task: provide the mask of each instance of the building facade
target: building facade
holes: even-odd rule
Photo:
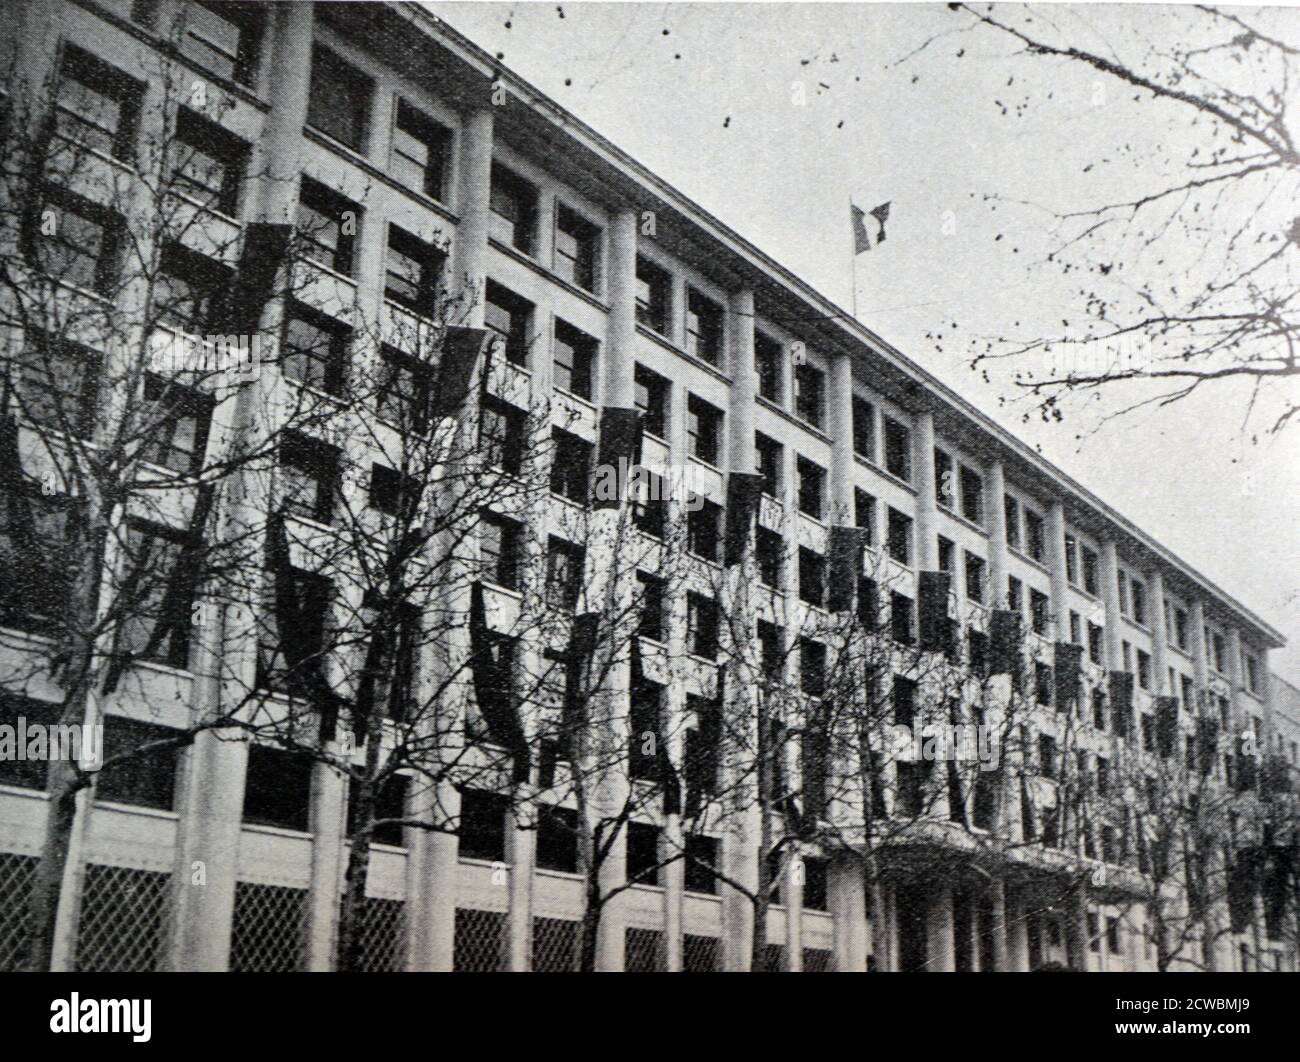
[[[868,838],[847,797],[829,814],[878,868],[878,896],[856,852],[802,842],[767,910],[767,963],[774,969],[1156,969],[1158,949],[1142,898],[1151,887],[1135,819],[1073,826],[1064,836],[1043,825],[1064,798],[1066,752],[1082,786],[1190,751],[1211,715],[1220,729],[1205,769],[1229,795],[1241,788],[1233,741],[1246,733],[1296,770],[1296,691],[1269,676],[1268,653],[1284,642],[1270,626],[908,359],[421,7],[408,4],[202,4],[172,0],[29,0],[10,55],[11,86],[79,78],[104,95],[127,83],[145,125],[172,89],[221,99],[217,119],[250,179],[210,211],[234,248],[251,224],[302,221],[304,206],[338,227],[302,300],[338,331],[410,314],[395,264],[439,247],[445,280],[471,294],[465,323],[500,337],[494,401],[551,408],[555,426],[590,451],[599,445],[604,410],[639,409],[642,462],[724,512],[732,476],[763,476],[754,534],[745,547],[759,577],[746,596],[688,535],[698,582],[665,604],[666,629],[641,651],[670,661],[661,711],[678,724],[717,690],[718,651],[697,643],[696,602],[718,576],[724,601],[779,629],[783,678],[814,698],[811,660],[794,632],[836,616],[834,540],[848,526],[865,536],[849,608],[891,617],[871,632],[888,658],[910,654],[928,601],[921,574],[945,572],[943,617],[957,630],[948,664],[979,674],[1003,707],[1019,696],[1015,783],[1001,783],[997,825],[982,824],[972,791],[940,778],[938,804],[884,842]],[[204,732],[184,751],[162,790],[85,803],[55,950],[57,968],[331,969],[346,834],[346,784],[323,767],[293,772],[268,752]],[[363,926],[369,969],[559,969],[571,966],[584,889],[571,859],[478,794],[459,835],[410,830],[375,844]],[[617,894],[601,917],[597,969],[749,970],[754,906],[741,891],[681,860]],[[0,786],[0,969],[21,945],[21,900],[43,841],[45,794],[11,772]],[[1173,959],[1172,968],[1295,969],[1295,903],[1278,919],[1228,917],[1220,935]],[[120,697],[108,713],[178,728],[208,693],[183,661],[148,665],[137,704]],[[748,810],[702,834],[731,881],[757,882],[760,827]],[[1019,616],[1035,699],[990,665],[995,614]],[[566,536],[564,482],[531,516],[550,540]],[[903,813],[900,776],[882,770],[884,817]],[[1053,694],[1063,646],[1077,646],[1064,705]],[[45,679],[16,690],[31,703],[58,697]],[[647,809],[637,826],[671,832],[668,810]],[[273,814],[259,814],[250,795],[281,789]],[[519,593],[499,584],[487,592],[508,613]],[[671,757],[682,758],[686,725],[669,725]],[[615,887],[627,855],[602,872]],[[730,682],[729,697],[744,704],[744,683]]]

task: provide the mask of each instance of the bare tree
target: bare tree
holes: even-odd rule
[[[1033,268],[1056,269],[1076,285],[1074,311],[1061,321],[1059,334],[982,342],[971,363],[977,370],[1007,359],[1015,370],[1014,381],[1045,418],[1060,420],[1067,396],[1114,392],[1119,413],[1167,405],[1213,385],[1246,384],[1243,426],[1258,412],[1265,433],[1281,432],[1300,412],[1293,380],[1298,373],[1295,285],[1300,229],[1293,207],[1300,165],[1291,113],[1300,47],[1291,13],[1198,6],[1143,11],[1150,33],[1131,32],[1131,14],[1049,10],[1027,6],[951,3],[949,7],[962,22],[956,33],[993,46],[1009,45],[1042,73],[1072,67],[1095,75],[1092,100],[1116,111],[1116,143],[1104,146],[1086,169],[1098,192],[1077,203],[1010,203],[1045,213],[1052,223],[1049,251]],[[1055,90],[1049,79],[1012,78],[998,102],[1007,122],[1017,121],[1035,105],[1047,106]],[[1159,129],[1168,165],[1135,167],[1130,129]],[[933,51],[952,44],[952,31],[934,36],[925,47]],[[961,46],[955,56],[971,62],[976,50]],[[986,200],[1008,205],[1008,198],[992,193]],[[1124,193],[1110,191],[1121,177]]]

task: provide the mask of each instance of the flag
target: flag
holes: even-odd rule
[[[854,249],[854,256],[870,249],[871,244],[865,225],[865,212],[851,203],[851,221],[853,233]]]
[[[885,224],[888,219],[890,210],[890,201],[878,206],[871,211],[871,215],[879,222],[879,232],[877,238],[877,244],[884,242],[886,237],[885,230]]]
[[[851,202],[851,222],[853,231],[854,249],[855,256],[871,248],[872,244],[866,226],[866,213]],[[875,241],[877,245],[886,239],[885,224],[888,219],[891,203],[886,202],[871,210],[870,215],[878,222],[878,233]]]

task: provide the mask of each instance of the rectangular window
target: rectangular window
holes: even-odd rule
[[[1150,690],[1152,685],[1152,661],[1150,655],[1143,650],[1137,649],[1137,679],[1139,687],[1144,690]]]
[[[93,432],[100,363],[98,355],[87,348],[30,329],[23,349],[18,384],[22,412],[34,423],[54,431],[86,439]]]
[[[536,851],[536,865],[542,869],[566,873],[576,873],[578,866],[578,840],[579,820],[577,810],[542,803],[538,808]]]
[[[853,447],[856,454],[870,461],[875,461],[875,410],[871,403],[860,397],[854,395],[852,402]]]
[[[1251,655],[1244,655],[1246,680],[1247,689],[1252,693],[1258,695],[1260,692],[1259,669],[1259,663],[1257,658]]]
[[[154,285],[152,311],[159,323],[187,332],[204,335],[214,330],[211,326],[216,324],[215,305],[228,289],[233,275],[229,268],[200,253],[174,242],[163,244],[159,259],[159,268]]]
[[[756,530],[756,556],[760,580],[766,586],[772,589],[779,589],[783,565],[784,541],[779,532],[759,525]]]
[[[719,621],[717,604],[714,599],[694,592],[687,592],[687,642],[690,653],[707,660],[713,660],[717,657]]]
[[[825,557],[805,547],[800,547],[798,553],[799,584],[798,591],[800,599],[806,603],[820,607],[825,604],[826,584],[826,562]]]
[[[313,49],[310,90],[308,100],[307,124],[357,152],[365,152],[373,85],[371,79],[324,46],[317,44]]]
[[[427,430],[430,392],[432,381],[432,371],[426,363],[385,346],[381,351],[376,405],[379,416],[404,432],[422,433]]]
[[[392,149],[391,169],[395,177],[407,187],[437,200],[446,200],[445,187],[451,154],[452,136],[450,131],[420,111],[405,99],[398,99]]]
[[[373,796],[373,814],[374,824],[371,836],[372,843],[401,848],[404,844],[403,828],[398,821],[382,821],[404,819],[407,793],[411,782],[407,776],[394,774],[383,778]],[[359,825],[356,811],[360,790],[355,778],[349,778],[345,836],[352,839]],[[464,806],[462,802],[462,822],[464,814]]]
[[[345,276],[353,275],[354,251],[362,211],[359,205],[310,178],[302,176],[297,217],[297,224],[303,253],[306,258]]]
[[[642,637],[658,641],[664,641],[664,617],[666,582],[663,578],[643,572],[637,572],[639,625],[638,634]]]
[[[644,432],[660,439],[667,439],[669,418],[669,380],[637,363],[634,372],[635,406],[642,414],[641,426]]]
[[[1132,610],[1132,618],[1137,624],[1145,626],[1147,622],[1147,610],[1145,585],[1138,580],[1130,579],[1130,590]]]
[[[460,789],[460,825],[456,831],[460,836],[459,854],[461,859],[485,859],[492,862],[502,862],[506,856],[506,816],[510,810],[510,798],[503,793],[491,793],[484,789]]]
[[[694,394],[688,396],[687,417],[688,452],[692,456],[711,465],[718,465],[720,458],[722,412]]]
[[[1052,670],[1050,666],[1040,661],[1035,661],[1035,691],[1036,703],[1046,706],[1050,706],[1052,702]]]
[[[1078,645],[1082,645],[1082,622],[1079,613],[1070,610],[1069,617],[1069,630],[1071,643]]]
[[[195,474],[203,463],[214,400],[211,396],[150,374],[145,381],[144,395],[146,406],[143,415],[147,423],[153,426],[145,445],[143,455],[145,460],[183,475]]]
[[[798,482],[798,503],[800,512],[819,520],[824,516],[825,469],[801,456],[796,458],[796,466]]]
[[[59,283],[109,296],[118,277],[119,249],[124,239],[122,217],[101,206],[61,189],[47,186],[42,214],[54,219],[55,223],[36,245],[37,262],[42,272]]]
[[[1116,572],[1119,608],[1122,615],[1126,616],[1130,616],[1130,601],[1128,591],[1128,579],[1126,573],[1121,570]]]
[[[1189,646],[1189,620],[1187,611],[1176,606],[1173,611],[1174,621],[1174,640],[1177,647],[1183,651],[1187,651]]]
[[[1016,499],[1009,495],[1004,495],[1005,535],[1008,546],[1019,549],[1021,543],[1020,526],[1020,507]]]
[[[485,327],[499,337],[507,360],[513,364],[523,366],[527,365],[529,348],[531,344],[531,324],[534,305],[490,279],[487,283],[484,309]]]
[[[628,832],[626,844],[626,876],[628,881],[639,884],[657,886],[661,884],[661,869],[658,849],[660,830],[651,824],[630,821],[627,828]],[[648,777],[653,778],[655,769],[652,762]]]
[[[876,500],[873,496],[859,488],[855,488],[854,494],[855,506],[855,525],[866,530],[867,534],[867,544],[874,546],[878,540],[876,529]]]
[[[715,366],[720,364],[723,350],[724,320],[722,307],[691,287],[688,291],[686,322],[686,348],[688,353]]]
[[[547,566],[547,599],[552,607],[568,611],[575,609],[579,600],[585,560],[585,549],[555,536],[550,536],[548,543]]]
[[[219,76],[251,87],[254,83],[264,32],[265,10],[262,5],[242,2],[212,2],[202,0],[186,6],[185,34],[179,43],[182,53]]]
[[[1050,614],[1050,601],[1046,595],[1035,589],[1031,588],[1029,593],[1031,624],[1034,633],[1041,636],[1047,636]]]
[[[977,525],[982,526],[984,517],[983,506],[983,481],[981,475],[963,465],[960,470],[961,511],[964,518]]]
[[[804,693],[814,697],[824,696],[826,684],[826,662],[827,654],[825,644],[808,638],[802,638],[799,644],[800,670],[800,688]]]
[[[770,682],[779,682],[782,678],[784,667],[784,652],[782,628],[765,620],[758,620],[757,633],[760,651],[760,664],[763,677]]]
[[[287,378],[328,393],[337,395],[343,391],[350,330],[346,326],[299,303],[292,303],[286,325],[282,358],[282,370]]]
[[[1098,559],[1097,554],[1085,546],[1080,546],[1082,563],[1083,587],[1088,594],[1096,596],[1098,592]]]
[[[911,442],[910,429],[887,415],[883,420],[886,472],[905,482],[911,482]]]
[[[1023,584],[1017,577],[1009,576],[1007,590],[1007,609],[1018,614],[1023,614]]]
[[[518,589],[522,529],[517,521],[491,513],[484,513],[480,525],[479,547],[482,578],[506,589]]]
[[[692,554],[708,561],[717,562],[719,558],[723,519],[723,509],[714,502],[707,500],[699,500],[697,505],[687,512],[687,548]]]
[[[1225,674],[1226,644],[1223,634],[1215,632],[1210,640],[1214,671]]]
[[[132,521],[128,528],[126,561],[130,570],[134,594],[122,596],[121,603],[124,612],[121,638],[125,651],[131,655],[182,669],[189,667],[190,601],[178,602],[169,616],[166,598],[183,556],[183,539],[178,533],[150,524]]]
[[[244,822],[305,833],[309,831],[313,761],[308,754],[261,744],[252,744],[249,749],[242,817]]]
[[[494,163],[491,172],[489,232],[492,238],[527,255],[534,254],[538,212],[538,191],[534,186],[500,164]]]
[[[638,323],[663,336],[667,336],[669,329],[671,294],[671,278],[667,272],[639,255],[636,262],[636,316]]]
[[[104,722],[102,754],[105,760],[132,753],[130,757],[99,776],[94,798],[98,801],[168,811],[173,811],[178,762],[178,747],[163,748],[144,753],[137,751],[150,744],[175,737],[177,732],[167,727],[117,716],[108,716]]]
[[[712,895],[718,892],[718,881],[716,871],[718,864],[718,842],[715,838],[699,835],[689,835],[686,840],[686,865],[684,871],[684,889],[689,892]]]
[[[983,559],[966,551],[965,556],[965,579],[966,595],[968,600],[978,603],[984,603],[985,571],[985,563]]]
[[[597,266],[600,229],[572,210],[561,204],[557,208],[554,259],[554,267],[557,274],[570,283],[593,294],[597,288]]]
[[[334,590],[329,579],[316,573],[294,568],[289,573],[293,581],[303,624],[294,639],[301,654],[302,667],[309,668],[323,665],[326,646],[325,636]],[[298,695],[303,685],[297,667],[284,650],[285,632],[280,630],[274,577],[268,571],[269,591],[259,628],[258,684],[260,688]]]
[[[1043,516],[1027,508],[1024,510],[1026,545],[1028,555],[1034,560],[1041,563],[1045,558],[1045,532]]]
[[[140,84],[90,53],[71,44],[65,44],[60,66],[55,115],[56,129],[59,135],[87,148],[124,160],[130,160],[134,146],[141,92]]]
[[[912,519],[890,507],[888,511],[888,553],[894,560],[903,565],[910,566],[912,547]]]
[[[1087,626],[1088,636],[1088,653],[1090,661],[1095,664],[1101,665],[1103,661],[1103,629],[1090,621]]]
[[[968,632],[968,664],[970,672],[980,678],[987,677],[989,663],[988,654],[988,637],[986,633],[972,628]]]
[[[755,432],[755,448],[757,463],[757,471],[763,476],[763,492],[774,498],[779,498],[781,490],[781,472],[783,461],[783,448],[781,444],[761,433]]]
[[[761,332],[755,332],[754,342],[755,352],[755,366],[758,383],[759,396],[776,404],[781,403],[782,391],[783,348],[780,342]]]
[[[891,634],[894,641],[901,645],[912,645],[914,641],[914,627],[913,604],[912,600],[903,594],[896,592],[891,592],[890,612]]]
[[[434,316],[436,294],[445,256],[436,247],[421,240],[396,226],[390,225],[385,265],[385,297],[427,317]]]
[[[280,448],[280,466],[282,477],[283,505],[290,514],[327,524],[331,523],[338,480],[339,449],[295,432],[290,432],[285,435]]]
[[[1057,777],[1057,765],[1056,742],[1052,736],[1044,734],[1038,737],[1038,757],[1039,775],[1051,779]]]
[[[581,505],[588,501],[592,454],[592,444],[561,429],[555,428],[552,435],[554,448],[550,478],[550,491]]]
[[[953,461],[950,455],[942,450],[935,448],[934,453],[935,481],[935,496],[936,504],[943,508],[951,510],[956,506],[956,487]]]
[[[938,570],[955,575],[955,543],[943,536],[938,536]]]
[[[814,427],[820,428],[823,424],[824,410],[825,374],[807,362],[801,365],[797,365],[794,370],[795,410],[797,416]]]
[[[592,399],[597,345],[597,340],[556,317],[553,372],[553,382],[555,387],[587,400]]]
[[[181,105],[177,111],[175,137],[170,145],[172,185],[186,196],[212,209],[233,217],[239,213],[240,192],[249,154],[249,145],[216,123]]]
[[[668,517],[668,490],[661,476],[641,468],[634,484],[635,492],[633,499],[633,523],[639,530],[655,539],[662,540],[666,534]]]

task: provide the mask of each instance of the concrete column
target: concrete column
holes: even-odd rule
[[[1068,585],[1065,536],[1066,532],[1064,510],[1061,502],[1053,501],[1048,509],[1046,525],[1047,539],[1047,555],[1050,577],[1052,636],[1058,641],[1069,641]]]
[[[853,858],[840,857],[830,860],[827,879],[828,901],[833,924],[833,948],[836,972],[865,972],[868,952],[865,876],[861,862]]]
[[[1001,878],[996,878],[991,885],[991,907],[992,969],[997,972],[1005,972],[1010,969],[1009,958],[1009,946],[1010,928],[1008,924],[1008,908],[1005,884]]]
[[[801,853],[791,852],[781,891],[781,897],[785,908],[786,928],[785,967],[788,972],[802,972],[802,925],[804,869]]]
[[[1080,882],[1073,886],[1068,897],[1065,923],[1065,939],[1068,964],[1071,970],[1087,971],[1089,967],[1088,956],[1088,935],[1087,914],[1088,909],[1086,883]]]
[[[828,426],[831,439],[830,498],[831,523],[854,525],[854,470],[856,466],[853,447],[853,431],[852,408],[853,386],[852,361],[850,355],[842,351],[836,351],[831,358],[828,398]]]
[[[1021,887],[1013,887],[1009,890],[1006,932],[1006,944],[1008,955],[1008,968],[1013,972],[1028,972],[1030,965],[1027,914],[1024,892]]]
[[[1105,664],[1108,670],[1120,670],[1122,666],[1122,654],[1121,649],[1123,621],[1119,603],[1118,582],[1118,566],[1116,546],[1113,540],[1105,539],[1100,543],[1099,576],[1101,583],[1101,597],[1105,612],[1104,646]]]
[[[405,830],[408,853],[406,879],[407,969],[414,972],[449,972],[453,969],[456,888],[458,876],[458,835],[409,827]],[[417,781],[408,791],[408,813],[412,819],[429,822],[457,822],[460,814],[460,793],[454,786],[444,783],[440,785]]]
[[[927,893],[926,904],[927,971],[932,972],[955,972],[954,903],[953,887],[948,882],[936,882]]]
[[[507,957],[506,968],[513,972],[526,972],[532,969],[533,887],[535,858],[536,833],[533,805],[527,804],[518,809],[528,817],[520,822],[512,814],[507,821],[505,857],[510,866],[508,883],[509,897],[506,934]]]
[[[881,968],[888,971],[898,972],[901,968],[899,945],[897,898],[897,888],[893,885],[884,886],[886,924],[883,928],[887,954]]]
[[[915,415],[913,426],[913,451],[914,483],[917,491],[916,502],[916,570],[936,570],[938,562],[937,525],[937,506],[935,490],[934,438],[933,415],[926,410]]]
[[[1149,624],[1151,632],[1152,652],[1152,665],[1155,672],[1155,691],[1161,695],[1178,695],[1178,690],[1170,685],[1168,677],[1168,654],[1167,643],[1168,635],[1165,624],[1165,597],[1163,573],[1156,567],[1147,573]]]
[[[311,790],[312,853],[310,899],[307,934],[306,969],[310,971],[330,971],[335,965],[334,947],[344,880],[344,865],[348,855],[345,840],[347,784],[343,775],[327,764],[317,763],[313,766]]]
[[[1189,623],[1191,627],[1191,644],[1194,679],[1199,692],[1203,693],[1209,689],[1209,649],[1205,636],[1205,612],[1203,602],[1199,599],[1194,599],[1189,602]]]
[[[467,302],[462,308],[467,327],[482,327],[484,318],[484,289],[487,267],[492,153],[493,147],[493,113],[489,106],[470,109],[464,116],[461,129],[457,206],[460,217],[456,232],[453,253],[457,289]]]
[[[684,888],[686,865],[684,859],[677,859],[663,868],[664,931],[666,970],[670,972],[680,972],[683,967],[683,924]],[[664,843],[668,853],[681,852],[685,850],[685,839],[680,816],[668,816],[665,825]],[[682,763],[680,746],[672,750],[675,762]],[[673,726],[669,733],[679,732],[681,726]]]
[[[633,383],[636,342],[636,323],[635,319],[637,228],[636,214],[631,208],[625,208],[616,212],[611,220],[609,239],[609,260],[607,266],[607,292],[610,309],[607,327],[607,340],[604,353],[605,367],[603,404],[607,406],[628,408],[634,405],[634,388]]]
[[[1003,465],[1000,461],[993,461],[986,468],[987,495],[986,506],[986,521],[989,534],[989,586],[985,601],[992,607],[999,607],[999,602],[1005,594],[1008,572],[1005,509],[1005,481]]]
[[[755,471],[754,414],[757,383],[754,361],[754,343],[755,323],[754,294],[751,289],[732,293],[730,300],[731,336],[732,340],[730,366],[731,382],[729,397],[728,468],[734,472],[751,473]]]

